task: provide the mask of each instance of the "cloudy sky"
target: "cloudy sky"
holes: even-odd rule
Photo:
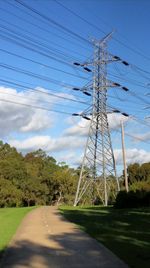
[[[127,164],[135,162],[141,163],[150,161],[150,114],[149,110],[150,104],[150,50],[150,40],[147,36],[147,32],[150,21],[149,15],[150,5],[149,1],[142,1],[96,0],[72,0],[56,1],[52,0],[22,1],[9,0],[5,1],[0,0],[0,36],[1,40],[0,49],[1,56],[0,91],[0,138],[5,142],[9,143],[23,153],[36,150],[40,148],[60,161],[65,161],[72,165],[78,165],[82,159],[90,122],[83,118],[72,116],[73,113],[80,113],[90,107],[92,102],[91,98],[80,91],[73,90],[74,86],[80,89],[92,84],[92,73],[88,73],[80,66],[75,66],[72,62],[92,62],[94,49],[91,40],[99,39],[114,29],[113,37],[108,44],[108,49],[111,55],[116,55],[128,62],[129,67],[119,62],[111,63],[108,67],[108,81],[121,84],[119,88],[115,87],[109,88],[107,101],[108,110],[119,109],[120,113],[109,113],[108,117],[113,147],[119,174],[122,169],[121,131],[120,122],[124,121]],[[129,92],[122,90],[122,86],[127,87]],[[127,113],[129,117],[123,116],[121,113]]]

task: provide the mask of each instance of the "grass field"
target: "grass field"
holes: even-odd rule
[[[60,209],[62,214],[69,220],[79,225],[80,228],[102,243],[113,252],[123,260],[131,267],[138,268],[144,267],[145,268],[150,268],[150,208],[134,209],[127,210],[123,209],[119,210],[111,208],[93,207],[85,207],[83,208],[79,207],[75,208],[62,206]]]
[[[16,231],[17,228],[23,218],[27,213],[33,209],[33,206],[31,209],[31,207],[29,208],[0,208],[0,259],[2,255],[2,254],[7,246],[12,237]]]

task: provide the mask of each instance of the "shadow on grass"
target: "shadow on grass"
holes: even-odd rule
[[[71,209],[65,209],[61,208],[62,214],[69,220],[79,225],[81,229],[85,231],[102,243],[127,263],[130,267],[141,268],[141,267],[148,268],[150,267],[150,233],[149,229],[150,217],[150,209],[148,208],[124,210],[120,209],[95,207],[88,207],[84,208]]]

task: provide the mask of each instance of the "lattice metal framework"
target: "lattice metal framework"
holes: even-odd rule
[[[107,64],[114,60],[109,58],[107,51],[107,42],[111,35],[110,34],[100,41],[94,41],[95,50],[94,54],[93,69],[93,97],[92,114],[89,131],[82,164],[80,174],[74,205],[75,206],[84,198],[89,197],[93,203],[98,195],[106,207],[108,203],[108,198],[110,191],[110,187],[115,187],[117,192],[119,190],[119,186],[118,181],[116,176],[116,172],[115,161],[112,147],[109,127],[107,113],[107,105],[106,107],[107,96],[108,82],[106,77],[107,75]],[[114,178],[114,184],[111,183]]]

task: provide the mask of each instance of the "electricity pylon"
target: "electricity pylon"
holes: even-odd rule
[[[82,198],[87,196],[92,198],[93,202],[96,196],[100,196],[100,197],[106,207],[108,204],[108,200],[112,179],[115,179],[116,190],[119,190],[119,185],[116,174],[115,160],[112,147],[109,127],[107,113],[107,108],[106,104],[107,98],[107,88],[114,85],[106,79],[107,71],[107,64],[116,60],[111,55],[107,53],[107,42],[113,33],[111,33],[99,41],[94,41],[95,52],[94,53],[94,61],[90,63],[83,64],[80,66],[84,66],[91,65],[93,68],[93,89],[92,87],[93,99],[92,110],[89,131],[82,164],[75,198],[74,205],[75,206],[79,203]]]

